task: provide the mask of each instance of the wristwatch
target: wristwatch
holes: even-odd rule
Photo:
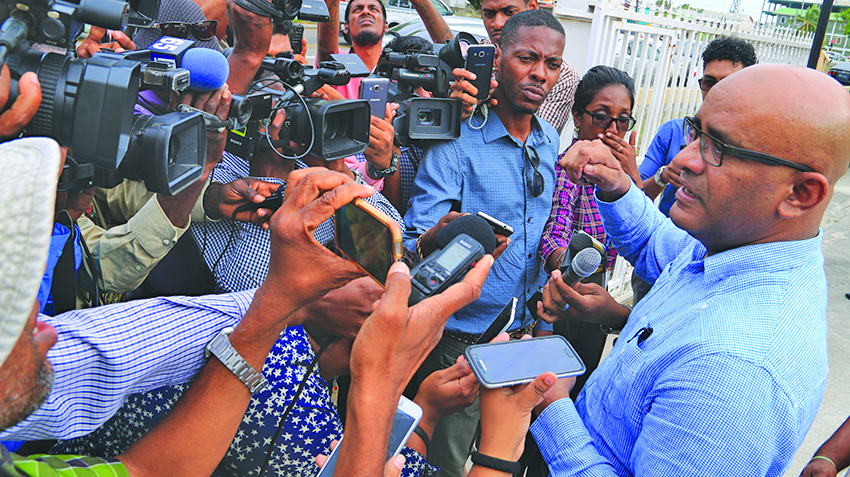
[[[261,391],[268,385],[268,381],[249,364],[244,359],[233,347],[230,342],[228,337],[234,330],[230,326],[220,331],[206,347],[204,354],[207,359],[211,353],[225,366],[249,389],[253,395]]]
[[[396,152],[394,147],[392,153],[391,163],[388,168],[380,170],[375,169],[369,162],[367,165],[367,172],[369,176],[373,179],[382,179],[393,175],[397,170],[400,156]]]
[[[657,185],[661,187],[666,187],[669,183],[663,180],[663,175],[666,170],[668,166],[666,164],[657,170],[657,171],[654,176],[654,180]]]

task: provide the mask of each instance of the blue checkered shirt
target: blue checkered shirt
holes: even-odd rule
[[[540,197],[532,198],[527,182],[533,172],[521,142],[508,133],[497,114],[491,112],[487,121],[481,129],[474,129],[464,120],[460,138],[453,141],[434,141],[426,148],[415,181],[410,204],[405,216],[405,247],[414,251],[417,237],[433,226],[454,207],[462,212],[476,213],[482,211],[510,225],[515,230],[510,238],[512,242],[495,262],[484,285],[479,299],[456,313],[447,321],[446,330],[474,334],[482,334],[511,297],[517,297],[523,305],[546,279],[538,252],[543,229],[550,212],[555,180],[555,166],[559,142],[558,135],[553,127],[535,116],[532,120],[532,131],[525,142],[536,149],[540,159],[539,170],[546,184]],[[529,324],[533,319],[523,306],[518,306],[513,330]]]
[[[197,222],[192,224],[191,229],[202,255],[213,275],[219,290],[226,292],[239,291],[259,287],[263,282],[268,272],[270,253],[270,231],[256,224],[223,219],[217,222]],[[225,183],[250,176],[248,162],[225,151],[222,161],[215,168],[212,174],[213,180]],[[401,216],[383,195],[377,192],[365,200],[398,222],[402,226]],[[317,226],[314,237],[318,242],[326,245],[334,241],[334,227],[332,218]],[[278,178],[251,177],[286,187],[286,182]],[[296,169],[306,168],[307,164],[296,160]]]
[[[806,240],[749,245],[706,256],[706,248],[664,216],[634,185],[624,197],[613,203],[597,202],[608,232],[619,252],[655,283],[650,293],[636,306],[611,353],[592,374],[574,405],[567,398],[551,404],[530,428],[554,476],[724,476],[728,475],[781,476],[802,442],[816,414],[823,395],[827,371],[826,286],[820,235]],[[647,338],[645,328],[654,330]]]
[[[235,326],[247,310],[253,297],[253,290],[238,293],[200,297],[164,297],[72,311],[53,317],[40,315],[38,319],[55,327],[58,333],[58,341],[47,354],[55,373],[54,385],[46,402],[23,422],[0,433],[0,440],[68,439],[89,433],[107,421],[119,408],[129,395],[168,385],[181,384],[192,380],[206,362],[203,351],[205,347],[222,328]]]

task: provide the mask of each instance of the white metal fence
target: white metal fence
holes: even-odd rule
[[[730,36],[743,39],[753,45],[760,63],[781,63],[805,66],[812,43],[812,34],[802,34],[790,28],[756,24],[743,15],[685,10],[680,13],[673,13],[655,5],[635,11],[611,0],[599,0],[587,10],[576,14],[556,7],[555,12],[567,30],[568,42],[564,57],[569,59],[572,52],[573,63],[582,74],[593,65],[606,65],[625,70],[635,80],[636,96],[633,114],[637,121],[637,149],[639,162],[661,124],[671,119],[694,114],[699,107],[701,96],[697,80],[702,76],[702,52],[710,41],[720,36]],[[612,273],[608,287],[612,294],[623,302],[631,298],[630,276],[632,268],[620,258]],[[585,58],[575,60],[577,51],[568,52],[571,46],[580,48],[585,44],[582,32],[587,32],[588,19],[590,24]],[[565,0],[575,6],[575,0]]]

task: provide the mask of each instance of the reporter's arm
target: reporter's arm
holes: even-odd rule
[[[421,18],[426,28],[434,43],[441,43],[450,40],[454,37],[452,32],[446,21],[437,11],[430,0],[411,0],[411,3]]]
[[[232,347],[256,370],[261,369],[267,355],[284,327],[291,323],[294,312],[333,289],[347,282],[357,274],[357,268],[324,248],[311,235],[315,228],[332,215],[335,210],[356,198],[371,195],[371,190],[335,173],[307,169],[290,174],[285,202],[272,219],[272,255],[267,280],[255,293],[250,307],[240,323],[229,337]],[[250,402],[251,394],[247,387],[216,359],[211,359],[168,416],[119,458],[134,476],[180,475],[185,476],[210,475],[228,448]]]
[[[329,17],[329,21],[317,24],[317,42],[316,65],[323,61],[327,61],[329,55],[337,53],[339,49],[339,35],[342,18],[339,9],[339,0],[325,0],[327,5]]]
[[[246,10],[231,0],[227,0],[227,17],[234,39],[233,51],[227,59],[230,67],[230,71],[227,83],[234,94],[246,94],[262,62],[268,51],[273,31],[272,18],[255,14]]]

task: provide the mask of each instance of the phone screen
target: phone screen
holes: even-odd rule
[[[566,339],[558,335],[546,337],[470,346],[467,350],[467,358],[477,377],[487,387],[496,387],[517,384],[531,381],[544,372],[553,372],[560,377],[582,375],[585,370],[585,366]]]
[[[394,252],[396,241],[390,228],[372,215],[351,202],[339,209],[335,215],[336,240],[341,251],[348,257],[359,265],[369,274],[383,285],[386,281],[388,271],[395,259]]]
[[[409,438],[422,416],[422,411],[416,404],[408,400],[402,396],[398,407],[395,412],[389,437],[386,456],[387,460],[398,454],[407,442]],[[317,477],[329,477],[333,476],[338,457],[338,452],[342,439],[342,437],[326,463],[321,469]],[[407,408],[416,413],[416,416],[407,412],[402,408]]]

